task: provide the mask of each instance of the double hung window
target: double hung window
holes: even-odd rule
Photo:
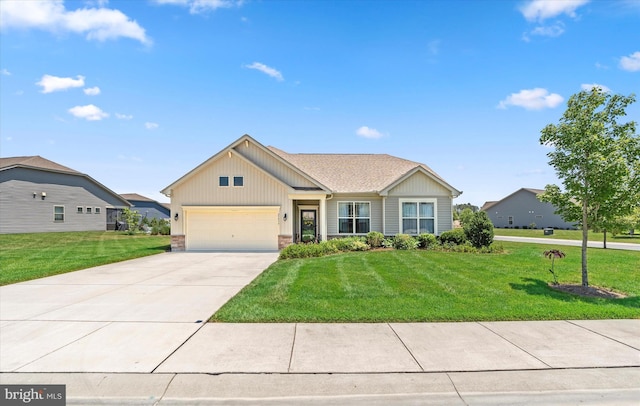
[[[401,217],[402,233],[406,234],[415,235],[426,233],[435,234],[435,202],[431,201],[401,201]]]
[[[367,234],[370,230],[370,202],[338,202],[338,232],[341,234]]]

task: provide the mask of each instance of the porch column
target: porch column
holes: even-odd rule
[[[320,199],[319,215],[320,225],[320,237],[321,241],[326,241],[327,239],[327,220],[328,220],[326,216],[326,196],[322,196]]]

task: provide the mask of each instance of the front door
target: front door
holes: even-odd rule
[[[312,242],[316,240],[317,218],[317,210],[301,210],[301,242]]]

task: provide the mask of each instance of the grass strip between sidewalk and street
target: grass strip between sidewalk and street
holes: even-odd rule
[[[582,240],[582,230],[553,230],[553,234],[545,235],[543,229],[514,229],[494,228],[494,234],[498,236],[527,237],[534,238],[561,239],[578,241]],[[636,233],[634,235],[626,234],[620,234],[615,236],[611,233],[607,233],[607,242],[616,243],[631,243],[640,244],[640,234]],[[602,242],[604,237],[603,232],[598,232],[588,231],[588,240],[591,241]]]
[[[624,299],[587,298],[553,290],[547,285],[553,279],[549,271],[550,261],[543,256],[544,251],[554,247],[546,245],[504,242],[505,254],[480,254],[417,250],[407,251],[386,250],[340,254],[317,258],[284,260],[276,262],[220,309],[210,320],[217,322],[405,322],[588,319],[640,318],[640,252],[597,249],[588,249],[590,284],[627,294]],[[567,256],[554,264],[560,283],[580,284],[580,247],[561,247]]]

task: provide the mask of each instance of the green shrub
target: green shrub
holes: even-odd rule
[[[372,248],[378,248],[382,246],[384,240],[384,236],[381,232],[372,231],[367,234],[366,239],[366,243]]]
[[[326,241],[325,243],[329,244],[336,248],[339,251],[347,252],[350,251],[361,251],[369,249],[369,247],[366,243],[366,239],[363,237],[344,237],[342,238],[337,238]]]
[[[467,238],[475,248],[489,247],[493,241],[494,235],[494,230],[493,225],[486,212],[481,211],[476,213],[475,214],[468,224],[463,227]]]
[[[422,233],[424,234],[420,234],[417,238],[418,244],[418,248],[428,249],[432,248],[437,245],[437,238],[432,234]]]
[[[394,239],[392,238],[385,238],[382,243],[382,247],[385,248],[393,248],[394,244]]]
[[[441,244],[446,245],[448,244],[453,245],[463,245],[467,240],[467,238],[464,230],[460,228],[454,229],[446,231],[440,234],[440,237],[439,237]]]
[[[410,250],[418,248],[418,241],[410,235],[404,234],[396,234],[393,240],[393,248],[400,250]]]
[[[281,259],[304,258],[319,257],[337,253],[340,251],[333,245],[325,241],[320,243],[299,243],[290,245],[281,250],[279,257]]]

